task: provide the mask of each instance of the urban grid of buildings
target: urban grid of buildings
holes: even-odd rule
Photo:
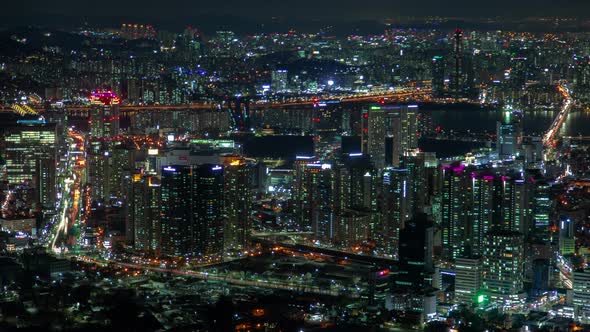
[[[430,331],[537,330],[573,331],[590,329],[590,163],[588,134],[570,131],[576,120],[588,128],[590,95],[590,39],[586,33],[530,32],[423,29],[387,29],[382,35],[333,37],[327,32],[311,34],[292,32],[242,36],[226,30],[207,35],[190,26],[180,33],[164,31],[150,24],[123,23],[119,29],[85,28],[67,32],[30,28],[1,33],[0,40],[14,51],[0,50],[0,179],[1,223],[0,252],[0,328],[56,326],[56,330],[91,330],[110,325],[141,326],[146,331],[182,330],[199,331],[303,331],[328,328],[398,327]],[[440,122],[451,113],[459,115],[449,122]]]

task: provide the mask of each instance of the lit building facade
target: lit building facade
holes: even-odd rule
[[[470,258],[464,257],[460,257],[455,260],[455,303],[460,304],[472,305],[477,301],[478,293],[482,287],[482,275],[483,277],[482,261],[481,257],[474,257]]]
[[[191,183],[192,178],[190,166],[167,166],[162,168],[161,187],[161,230],[162,234],[161,245],[161,250],[162,254],[172,256],[183,256],[192,255],[193,251],[193,230],[191,204],[192,206]]]
[[[211,164],[192,165],[192,211],[193,251],[197,256],[220,257],[223,251],[224,241],[224,177],[224,173],[223,166]]]
[[[55,124],[48,124],[43,121],[29,121],[25,120],[20,122],[17,126],[8,129],[5,135],[5,143],[4,158],[6,162],[6,175],[9,185],[19,185],[27,183],[36,189],[35,193],[36,197],[35,201],[43,207],[51,207],[55,201],[55,196],[56,192],[55,185],[57,154],[57,134]]]
[[[240,157],[227,157],[224,161],[224,195],[225,207],[224,205],[226,219],[224,227],[224,245],[226,249],[239,249],[244,250],[249,248],[250,244],[250,235],[252,228],[252,221],[250,216],[252,200],[251,189],[251,179],[252,167],[246,160]]]
[[[501,305],[520,300],[523,296],[524,251],[523,235],[521,233],[498,229],[493,229],[488,232],[485,238],[484,246],[484,263],[483,286],[486,295],[491,300]]]
[[[590,270],[579,270],[573,272],[573,303],[575,307],[575,316],[577,320],[583,323],[590,323]]]
[[[146,175],[139,173],[134,173],[132,179],[128,208],[129,210],[129,221],[133,235],[132,241],[134,249],[155,254],[159,253],[161,248],[161,220],[160,216],[161,204],[161,185],[159,179],[153,175]]]

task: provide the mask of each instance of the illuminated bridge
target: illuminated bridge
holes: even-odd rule
[[[564,84],[560,84],[558,87],[559,92],[561,93],[565,100],[559,112],[551,124],[548,130],[543,137],[543,143],[545,147],[549,148],[553,147],[555,143],[555,139],[558,134],[561,127],[563,123],[567,117],[574,103],[573,99],[571,95],[568,87]]]
[[[331,100],[337,100],[341,103],[370,102],[376,102],[380,100],[410,101],[429,100],[431,95],[431,88],[404,88],[404,89],[368,94],[345,95],[338,97],[332,97]],[[128,112],[151,111],[199,110],[210,110],[231,107],[232,100],[228,100],[220,103],[212,102],[204,102],[181,105],[120,105],[120,111],[124,113]],[[249,109],[279,108],[284,107],[312,107],[318,103],[318,98],[303,98],[282,102],[249,102]],[[22,115],[42,112],[45,110],[39,107],[33,108],[23,105],[11,105],[13,106],[0,108],[0,111],[18,113]],[[74,105],[63,107],[67,112],[85,114],[91,107],[91,105]]]

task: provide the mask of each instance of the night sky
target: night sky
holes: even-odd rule
[[[542,15],[587,15],[590,11],[590,1],[586,0],[492,0],[487,1],[473,0],[405,0],[273,0],[192,0],[101,0],[97,1],[77,0],[33,0],[13,1],[2,1],[2,16],[42,15],[87,16],[121,16],[168,19],[180,16],[185,17],[214,14],[253,18],[266,18],[274,16],[302,19],[321,18],[348,20],[371,19],[400,15],[413,15],[480,16],[487,17],[499,15],[515,15],[519,16]]]

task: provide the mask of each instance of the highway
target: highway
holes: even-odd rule
[[[85,159],[83,151],[84,147],[84,137],[80,134],[74,131],[69,131],[67,140],[68,148],[67,156],[58,167],[58,172],[61,172],[60,177],[61,180],[58,186],[58,201],[56,204],[57,212],[54,216],[42,231],[41,238],[46,245],[48,249],[54,252],[61,252],[69,245],[75,244],[75,240],[72,236],[72,230],[75,224],[79,221],[79,217],[81,198],[81,183],[83,176]]]

